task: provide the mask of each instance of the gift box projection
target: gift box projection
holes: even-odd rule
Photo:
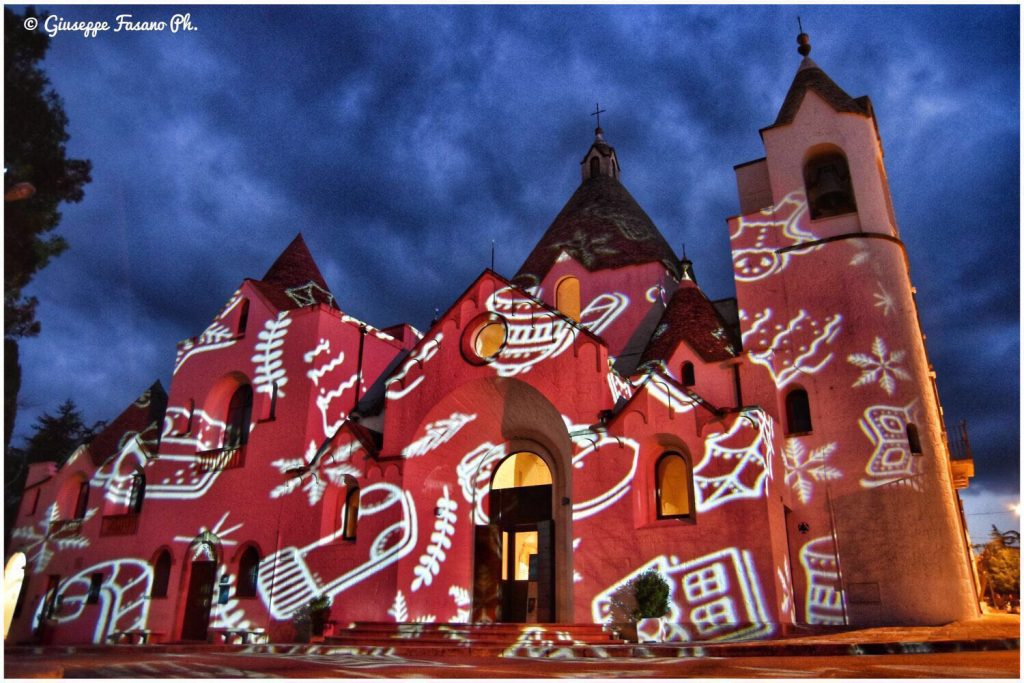
[[[851,98],[805,55],[775,122],[761,131],[766,157],[736,167],[740,212],[728,221],[737,298],[711,302],[698,285],[693,262],[679,258],[622,183],[617,154],[600,128],[580,164],[581,183],[511,280],[487,269],[422,333],[405,324],[382,330],[344,314],[345,300],[333,294],[299,235],[260,279],[245,279],[205,330],[178,345],[169,391],[155,383],[94,439],[61,463],[33,464],[13,534],[9,577],[24,571],[8,642],[82,643],[137,639],[203,641],[231,631],[286,641],[295,638],[295,619],[316,597],[330,598],[329,620],[343,628],[354,622],[517,622],[556,632],[558,624],[632,622],[632,578],[653,567],[671,588],[662,634],[676,642],[774,636],[791,624],[937,624],[974,616],[977,610],[953,473],[965,463],[951,461],[869,98]]]

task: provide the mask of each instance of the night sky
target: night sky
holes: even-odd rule
[[[892,193],[948,425],[967,419],[978,473],[964,497],[975,543],[990,527],[1020,528],[1006,506],[1019,500],[1019,120],[1019,8],[1010,6],[877,8],[849,7],[138,7],[58,6],[50,10],[70,21],[115,21],[116,14],[131,13],[135,20],[165,20],[186,11],[197,31],[57,34],[44,65],[70,119],[68,155],[94,163],[83,203],[65,206],[59,230],[71,247],[36,277],[26,294],[38,296],[42,334],[22,343],[24,377],[14,443],[27,434],[35,417],[71,396],[90,420],[111,419],[157,377],[168,388],[176,341],[199,334],[245,277],[259,278],[300,230],[344,311],[381,328],[404,321],[424,330],[490,262],[491,239],[496,240],[496,271],[510,278],[579,183],[579,161],[593,139],[595,101],[606,110],[601,125],[620,158],[623,182],[678,252],[685,245],[702,287],[712,299],[734,296],[726,218],[739,212],[732,166],[764,156],[757,129],[772,124],[801,59],[796,51],[797,15],[811,38],[813,59],[851,96],[871,95],[882,136]]]

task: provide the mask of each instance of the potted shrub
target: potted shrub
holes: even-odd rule
[[[330,616],[331,601],[331,597],[322,595],[311,599],[307,605],[309,615],[311,635],[314,639],[323,639],[326,624]]]
[[[631,583],[637,607],[634,611],[633,615],[637,625],[637,642],[661,642],[661,619],[669,610],[668,600],[670,589],[669,585],[662,575],[656,569],[649,569],[633,579]]]

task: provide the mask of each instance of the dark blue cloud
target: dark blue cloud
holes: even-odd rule
[[[908,249],[922,317],[948,420],[968,419],[978,464],[977,487],[1007,493],[1018,490],[1019,463],[1019,52],[1018,9],[1011,7],[263,7],[189,7],[196,33],[57,35],[45,64],[70,116],[70,153],[95,163],[85,202],[66,208],[60,230],[72,247],[38,276],[30,291],[39,297],[43,334],[23,345],[25,376],[17,434],[25,435],[34,416],[72,395],[92,419],[109,418],[157,376],[167,383],[177,340],[199,333],[244,277],[260,277],[295,233],[302,230],[344,310],[379,326],[407,321],[424,328],[490,261],[490,242],[497,241],[497,270],[511,276],[578,184],[578,162],[590,143],[595,101],[607,109],[601,123],[620,156],[625,184],[677,250],[685,243],[704,290],[714,299],[733,295],[725,218],[739,211],[732,166],[764,155],[757,129],[772,123],[799,63],[795,40],[797,14],[812,37],[813,57],[851,96],[870,95],[877,113],[900,227]],[[69,19],[108,19],[128,11],[138,19],[165,18],[179,9],[161,8],[59,7],[53,11]]]

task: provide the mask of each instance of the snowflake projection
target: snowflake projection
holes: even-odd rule
[[[22,542],[17,544],[19,551],[24,552],[35,573],[43,572],[55,554],[70,549],[79,549],[89,547],[90,542],[88,537],[72,533],[66,528],[57,523],[61,521],[57,504],[53,503],[47,509],[43,516],[33,525],[15,528],[12,532],[11,539]],[[82,519],[84,523],[97,514],[99,508],[88,508]]]
[[[200,526],[197,533],[191,536],[179,535],[172,539],[177,542],[191,543],[196,540],[205,538],[214,537],[224,546],[233,545],[237,545],[237,541],[227,538],[233,533],[242,527],[243,522],[229,528],[224,527],[230,512],[225,512],[215,525],[208,529],[206,526]],[[200,547],[205,544],[199,544]]]
[[[617,254],[616,250],[608,245],[609,236],[605,235],[599,236],[593,236],[585,230],[577,229],[570,239],[555,243],[550,248],[558,252],[566,252],[586,267],[591,268],[600,256]]]
[[[449,441],[467,424],[475,419],[478,415],[455,412],[448,417],[427,424],[424,429],[425,435],[402,449],[402,457],[409,458],[422,456]]]
[[[472,601],[469,591],[465,588],[453,584],[449,589],[448,595],[453,598],[456,608],[456,615],[448,621],[451,623],[470,623],[472,615],[471,607]]]
[[[558,356],[570,348],[579,332],[577,325],[560,315],[554,314],[543,304],[512,287],[505,287],[494,292],[486,301],[486,309],[503,317],[507,325],[507,334],[504,346],[499,354],[489,365],[502,377],[509,377],[528,372],[538,363]],[[599,335],[607,326],[611,324],[628,305],[628,297],[617,293],[605,293],[596,297],[581,311],[579,326]]]
[[[760,498],[764,494],[765,482],[770,473],[773,450],[770,420],[758,411],[744,414],[759,427],[751,439],[749,429],[743,429],[749,423],[743,419],[737,419],[728,432],[710,436],[706,439],[703,458],[693,469],[697,510],[704,512],[735,500]]]
[[[775,629],[765,609],[761,583],[756,570],[752,553],[732,546],[697,558],[683,560],[673,555],[661,555],[649,561],[596,595],[591,605],[592,617],[596,624],[619,619],[620,597],[633,579],[649,569],[656,569],[669,583],[669,612],[663,619],[666,640],[690,641],[696,639],[716,641],[756,638],[770,635]]]
[[[451,537],[454,535],[457,516],[455,512],[458,507],[458,503],[450,497],[448,486],[444,484],[442,495],[436,502],[436,517],[433,532],[424,554],[420,556],[418,565],[412,570],[416,577],[411,584],[410,591],[415,592],[423,585],[430,586],[434,578],[440,571],[440,566],[445,560],[452,545]]]
[[[880,337],[876,337],[872,346],[872,355],[862,354],[852,354],[848,356],[848,362],[862,369],[861,374],[851,387],[857,387],[877,383],[888,395],[892,396],[896,388],[896,379],[910,380],[911,376],[897,364],[903,362],[906,354],[904,350],[889,352],[885,343]]]
[[[178,345],[174,369],[172,375],[177,373],[185,362],[195,354],[212,351],[228,347],[236,343],[238,338],[233,331],[221,322],[243,299],[240,290],[236,290],[232,297],[215,319],[198,338],[187,340]]]
[[[826,464],[826,460],[835,453],[837,446],[836,441],[826,444],[809,452],[803,443],[798,438],[791,438],[786,441],[783,453],[783,458],[785,465],[785,483],[792,488],[801,502],[805,504],[811,501],[813,493],[813,482],[825,482],[842,478],[842,473],[839,468]]]
[[[813,318],[804,310],[799,310],[797,315],[785,324],[779,323],[771,326],[772,310],[766,308],[750,321],[746,312],[741,310],[738,315],[748,329],[742,334],[743,346],[748,349],[751,361],[764,367],[769,371],[777,387],[781,389],[802,375],[817,373],[830,362],[833,356],[827,345],[831,344],[839,333],[842,316],[838,314],[820,321]],[[810,343],[800,343],[798,339],[809,334]]]
[[[411,392],[424,381],[425,377],[423,368],[426,362],[436,355],[443,339],[443,334],[439,332],[436,336],[414,348],[399,370],[386,383],[386,399],[391,400],[398,400]],[[409,375],[415,369],[419,369],[420,375],[410,379]],[[396,386],[401,386],[401,388],[392,388]]]
[[[801,549],[799,553],[801,564],[804,568],[807,586],[805,605],[805,621],[809,624],[818,624],[841,625],[845,623],[844,597],[841,584],[833,539],[829,536],[823,536],[807,542]]]
[[[877,405],[868,407],[859,421],[860,428],[874,446],[874,450],[865,468],[867,478],[860,480],[863,487],[874,487],[905,480],[913,488],[917,489],[916,475],[921,471],[920,459],[911,454],[907,434],[907,425],[915,422],[916,399],[904,407],[897,406]]]
[[[54,617],[61,623],[73,621],[81,617],[89,603],[93,574],[102,574],[103,580],[98,596],[98,611],[89,613],[96,623],[93,635],[93,643],[104,643],[109,635],[115,631],[141,629],[146,627],[152,582],[152,571],[148,563],[134,559],[120,559],[100,563],[82,570],[60,585],[60,609]]]
[[[807,217],[807,202],[802,192],[793,192],[786,196],[779,205],[767,208],[754,217],[742,216],[736,219],[736,228],[730,235],[736,281],[752,282],[772,275],[785,269],[792,258],[810,253],[821,248],[817,246],[798,250],[781,251],[782,248],[815,240],[815,236],[803,227]]]
[[[258,393],[274,394],[275,390],[278,397],[285,397],[283,387],[287,384],[288,380],[282,357],[284,340],[292,321],[288,316],[288,311],[283,311],[273,318],[267,320],[263,329],[257,335],[259,341],[254,346],[256,352],[251,359],[256,366],[253,381],[254,391]]]
[[[299,458],[281,459],[270,462],[282,475],[299,470],[299,474],[290,478],[273,489],[269,495],[273,498],[278,498],[289,494],[300,488],[306,491],[310,507],[316,505],[323,497],[324,493],[329,485],[346,487],[345,477],[359,478],[362,474],[352,463],[353,456],[363,448],[357,440],[344,444],[333,450],[330,455],[317,457],[318,451],[315,442],[311,441],[304,456]]]
[[[285,290],[286,295],[299,307],[311,306],[316,304],[322,302],[329,306],[333,306],[334,298],[332,294],[312,281],[303,285],[290,288]]]
[[[878,282],[879,291],[874,293],[875,302],[875,306],[883,308],[883,314],[887,317],[894,311],[896,303],[893,295],[887,291],[882,283]]]

